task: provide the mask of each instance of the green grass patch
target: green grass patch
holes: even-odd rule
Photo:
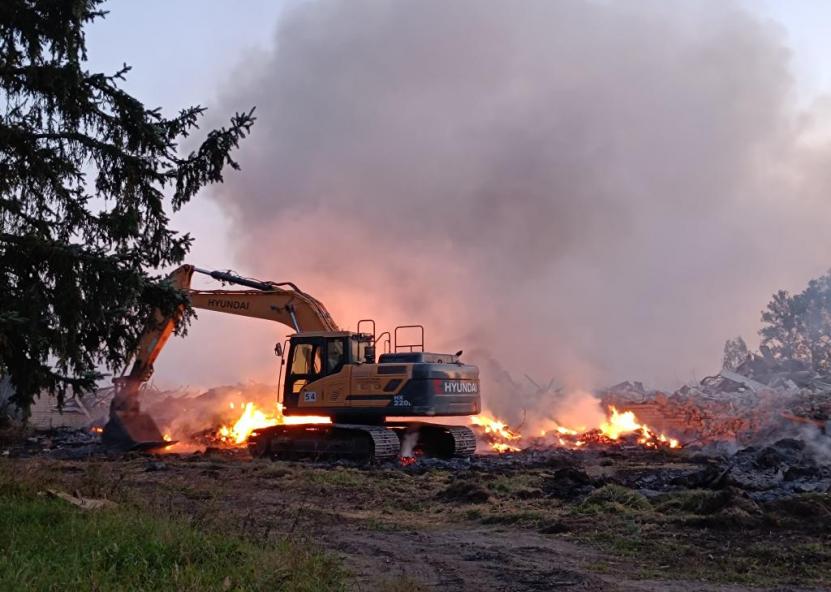
[[[278,590],[296,592],[345,589],[345,576],[334,559],[301,545],[284,542],[277,544],[255,544],[235,536],[200,531],[184,520],[150,515],[125,506],[102,510],[82,511],[62,500],[46,497],[19,485],[7,482],[0,485],[0,581],[7,592],[95,590],[101,592],[115,591],[230,592]]]
[[[518,493],[528,491],[539,487],[541,480],[538,475],[530,474],[514,474],[512,475],[503,475],[497,476],[487,483],[487,487],[497,495],[505,494],[510,497],[514,496]]]
[[[589,513],[640,511],[651,511],[652,507],[648,500],[641,494],[631,489],[613,484],[608,484],[591,492],[583,502],[580,509]]]
[[[722,492],[709,490],[688,490],[665,494],[654,501],[656,511],[665,514],[711,514],[723,508],[725,504],[722,500],[723,496]]]
[[[826,586],[831,582],[831,551],[821,543],[801,543],[786,541],[765,541],[757,543],[702,541],[688,540],[682,537],[664,536],[652,529],[627,529],[620,527],[604,533],[594,533],[589,540],[601,548],[627,560],[633,569],[632,575],[639,578],[681,578],[697,581],[767,586],[792,584]]]

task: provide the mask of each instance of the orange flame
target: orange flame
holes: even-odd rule
[[[619,440],[621,436],[639,433],[637,441],[638,443],[648,447],[657,447],[659,442],[670,448],[680,448],[680,441],[670,438],[663,434],[657,434],[650,428],[644,424],[639,423],[633,411],[628,411],[621,413],[613,406],[609,407],[610,414],[609,419],[601,425],[599,429],[602,435],[614,441]]]
[[[290,425],[313,424],[331,423],[330,418],[322,416],[285,416],[283,412],[284,408],[281,403],[277,403],[275,412],[268,412],[258,409],[254,403],[249,402],[244,405],[242,414],[233,425],[222,426],[218,432],[219,439],[225,443],[239,445],[244,444],[254,430],[277,425]],[[230,408],[234,409],[234,404],[230,403]]]
[[[570,447],[582,447],[589,443],[600,444],[611,444],[618,443],[623,437],[635,436],[637,444],[649,448],[681,448],[679,441],[664,434],[655,432],[652,428],[639,422],[633,411],[620,412],[613,406],[609,406],[607,419],[596,429],[579,431],[557,425],[554,430],[548,432],[542,431],[542,438],[551,435],[555,437],[559,446]]]
[[[609,406],[607,418],[597,429],[587,430],[583,427],[575,429],[555,424],[552,430],[540,430],[540,438],[552,437],[555,445],[568,448],[582,448],[589,444],[617,444],[623,437],[634,436],[638,445],[648,448],[681,448],[679,441],[664,434],[655,432],[651,427],[640,423],[633,411],[619,412],[615,407]],[[520,433],[510,428],[504,421],[485,415],[471,417],[471,424],[484,428],[484,435],[493,451],[500,453],[521,451],[525,437]]]
[[[471,416],[471,421],[473,425],[483,427],[485,435],[492,449],[499,453],[514,452],[519,451],[522,449],[510,442],[515,442],[521,439],[522,435],[510,429],[506,423],[495,418],[485,415]]]

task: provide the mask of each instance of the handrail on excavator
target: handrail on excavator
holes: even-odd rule
[[[394,351],[397,352],[406,348],[408,348],[409,352],[419,351],[424,352],[424,326],[419,324],[420,325],[401,325],[394,328]],[[420,333],[420,342],[406,343],[403,344],[399,343],[399,330],[404,330],[407,329],[417,329]],[[417,350],[413,349],[415,348],[420,348]]]
[[[384,353],[391,353],[391,344],[392,340],[391,335],[389,331],[385,331],[378,336],[375,341],[375,345],[382,340],[386,335],[386,339],[384,342]]]

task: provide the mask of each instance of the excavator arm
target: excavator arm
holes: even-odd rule
[[[244,278],[225,272],[209,271],[191,267],[191,273],[196,272],[208,275],[218,280],[237,284],[254,288],[250,290],[188,290],[192,306],[196,308],[274,321],[288,326],[298,333],[312,331],[339,331],[337,326],[323,304],[311,296],[303,292],[292,283],[288,282],[281,283],[265,282]],[[191,266],[184,266],[175,271],[173,276]]]
[[[183,265],[170,274],[169,279],[173,286],[187,293],[194,308],[269,320],[284,324],[299,333],[310,331],[338,331],[337,326],[323,304],[289,282],[282,283],[266,282],[246,278],[227,272],[205,270],[189,265]],[[140,411],[139,396],[141,386],[152,376],[154,363],[184,314],[184,306],[169,316],[157,309],[141,335],[130,371],[115,380],[115,392],[110,411],[110,418],[101,437],[106,444],[130,448],[155,448],[166,444],[160,430],[150,416]],[[249,290],[194,290],[190,288],[193,272],[205,274],[219,281],[245,286]]]

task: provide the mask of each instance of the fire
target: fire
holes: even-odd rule
[[[622,436],[633,434],[637,436],[637,443],[649,447],[658,447],[662,445],[671,448],[680,448],[680,441],[670,438],[663,434],[657,434],[648,426],[639,423],[633,411],[620,412],[613,406],[609,408],[610,414],[609,419],[600,426],[599,430],[601,435],[613,441],[620,440]]]
[[[514,452],[522,450],[514,444],[523,437],[522,435],[511,430],[506,423],[495,418],[484,415],[480,415],[471,417],[472,425],[484,428],[484,433],[492,449],[499,453]]]
[[[550,430],[540,430],[538,438],[528,440],[519,432],[509,427],[505,422],[486,415],[471,418],[473,425],[483,427],[485,436],[492,450],[498,453],[521,451],[523,445],[538,444],[542,441],[557,446],[576,449],[594,445],[605,446],[625,443],[634,443],[646,448],[680,448],[681,444],[678,440],[657,432],[648,426],[640,422],[632,411],[619,412],[615,407],[610,406],[607,411],[607,419],[594,429],[587,429],[583,427],[576,429],[556,424]]]
[[[233,425],[222,426],[218,432],[218,436],[221,441],[228,444],[240,445],[245,443],[252,432],[257,429],[278,425],[289,425],[312,424],[331,423],[330,418],[321,416],[285,416],[283,412],[284,406],[278,402],[274,412],[267,412],[257,408],[253,402],[244,403],[242,414]],[[234,403],[230,403],[229,408],[235,409]]]
[[[571,448],[580,448],[589,445],[609,445],[625,443],[633,443],[648,448],[681,448],[679,441],[664,434],[655,432],[652,428],[640,422],[632,411],[619,412],[614,406],[610,406],[607,411],[607,419],[601,423],[598,428],[589,430],[576,430],[560,426],[548,432],[543,432],[542,438],[554,437],[559,446]]]
[[[492,449],[498,453],[503,454],[501,453],[516,452],[521,451],[521,448],[507,443],[501,442],[492,442],[491,445]]]
[[[614,407],[609,407],[610,415],[608,420],[599,427],[601,434],[612,440],[619,440],[622,435],[632,433],[642,429],[642,427],[638,422],[633,411],[628,411],[621,413]]]

